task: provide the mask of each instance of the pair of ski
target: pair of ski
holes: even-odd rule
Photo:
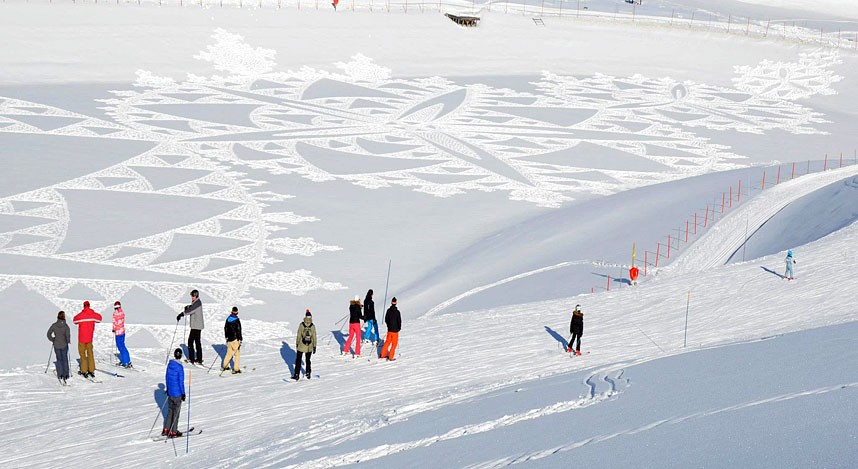
[[[160,435],[153,437],[152,436],[152,440],[156,442],[164,441],[165,442],[169,440],[181,438],[185,438],[190,436],[197,435],[201,434],[202,430],[195,430],[195,427],[192,427],[189,429],[180,436],[176,437],[172,437]]]
[[[230,371],[228,374],[229,369],[224,369],[219,373],[219,377],[226,378],[232,375],[239,375],[254,371],[255,371],[256,368],[249,369],[247,368],[243,368],[240,373],[234,373]]]
[[[294,379],[290,378],[285,378],[284,377],[283,382],[288,383],[294,382],[298,382],[299,380]],[[312,374],[312,379],[319,379],[321,378],[319,374]],[[305,378],[305,380],[309,380],[311,378]],[[307,374],[303,375],[306,376],[306,375]]]

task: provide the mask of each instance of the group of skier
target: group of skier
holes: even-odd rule
[[[357,294],[349,304],[349,335],[340,354],[347,355],[351,353],[351,345],[354,340],[354,356],[361,356],[361,341],[369,343],[376,349],[380,343],[380,339],[373,298],[373,290],[369,289],[362,305]],[[387,333],[380,352],[380,358],[390,361],[394,361],[396,348],[398,344],[398,335],[401,329],[401,315],[397,307],[397,299],[393,297],[390,305],[385,314],[385,324],[387,328]],[[364,321],[363,332],[360,322]]]
[[[96,369],[93,351],[93,341],[95,324],[102,322],[102,316],[91,309],[89,301],[84,301],[82,310],[73,317],[74,324],[78,325],[78,348],[80,359],[80,369],[77,373],[88,378],[94,378],[94,373]],[[65,323],[65,311],[59,311],[56,322],[52,324],[47,333],[48,340],[52,342],[57,359],[57,378],[65,385],[70,376],[68,357],[68,349],[71,341],[69,326]],[[132,367],[130,355],[125,344],[125,316],[120,301],[114,302],[113,325],[112,331],[115,337],[115,341],[119,357],[119,366],[128,368]]]

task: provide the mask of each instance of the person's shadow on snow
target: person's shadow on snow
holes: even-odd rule
[[[219,358],[218,362],[219,360],[222,364],[227,351],[227,348],[225,344],[212,344],[212,347]]]
[[[335,330],[330,332],[332,333],[332,334],[339,346],[338,350],[342,351],[346,343],[347,337],[348,336],[341,331],[339,330]],[[360,340],[360,338],[357,339]]]
[[[779,278],[783,279],[784,278],[783,275],[780,274],[764,266],[761,266],[761,269],[778,277]]]
[[[564,350],[565,350],[568,345],[568,343],[566,339],[560,334],[558,332],[547,326],[544,326],[546,332],[550,335],[563,346]]]
[[[166,404],[167,400],[167,396],[166,387],[164,383],[159,383],[158,388],[154,392],[154,399],[156,403],[160,408],[163,420],[166,422],[168,410]]]
[[[290,374],[294,375],[294,365],[297,355],[296,351],[291,348],[285,341],[282,341],[282,345],[280,351],[281,356],[284,361],[289,369]]]

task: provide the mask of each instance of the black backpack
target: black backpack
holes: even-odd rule
[[[304,344],[308,345],[312,343],[312,331],[313,325],[312,323],[309,327],[305,326],[304,332],[302,340]]]

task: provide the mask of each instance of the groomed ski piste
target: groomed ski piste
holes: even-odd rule
[[[508,467],[855,467],[858,463],[858,307],[854,257],[858,241],[858,176],[854,132],[858,55],[841,45],[657,25],[671,10],[700,11],[698,2],[645,2],[638,14],[662,18],[649,23],[544,17],[545,26],[534,25],[534,5],[513,15],[483,5],[478,28],[461,28],[435,12],[374,11],[341,3],[337,12],[284,2],[284,9],[118,4],[3,3],[0,8],[0,89],[0,298],[5,329],[0,367],[3,467]],[[162,427],[165,361],[176,346],[186,349],[187,325],[174,319],[196,287],[205,308],[202,367],[184,363],[187,398],[178,429],[196,428],[192,437],[156,441]],[[395,295],[404,320],[395,362],[382,361],[366,342],[360,356],[342,355],[349,299],[371,288],[379,319]],[[728,1],[706,14],[721,22],[739,15],[837,23],[854,37],[854,6],[793,0],[779,7]],[[95,330],[96,380],[77,376],[77,331],[71,320],[86,299],[105,317]],[[57,383],[45,333],[62,308],[72,330],[70,386]],[[297,328],[307,308],[312,313],[319,339],[311,379],[292,380]],[[240,375],[220,374],[224,319],[238,305],[244,335]],[[133,369],[116,367],[109,308],[121,299]],[[585,315],[581,357],[565,353],[572,308],[579,303]],[[626,279],[634,242],[638,267],[648,255],[647,273],[635,287]],[[782,278],[786,250],[796,253],[796,280]],[[625,2],[589,2],[593,11],[620,12]],[[707,216],[685,243],[686,220]],[[671,235],[675,253],[652,260]]]

